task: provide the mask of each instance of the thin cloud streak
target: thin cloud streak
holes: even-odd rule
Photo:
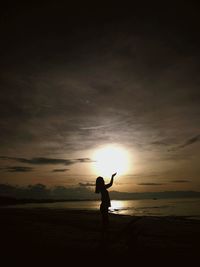
[[[170,182],[175,183],[190,183],[192,181],[187,180],[183,180],[179,179],[181,180],[173,180]]]
[[[18,166],[11,166],[7,167],[2,167],[1,170],[8,172],[32,172],[34,169],[32,167]]]
[[[149,186],[156,186],[165,185],[162,183],[139,183],[136,185]]]
[[[87,182],[89,183],[81,183],[80,181],[79,186],[84,187],[89,187],[93,186],[91,187],[96,186],[94,185],[96,184],[92,183]]]
[[[69,169],[53,169],[52,172],[64,172],[69,171]]]
[[[56,164],[71,165],[77,163],[89,163],[94,161],[89,158],[85,158],[71,159],[59,159],[55,158],[37,157],[29,159],[24,158],[10,157],[1,156],[0,159],[7,160],[13,160],[22,163],[37,165],[58,165]]]
[[[168,150],[170,151],[174,151],[184,148],[193,144],[200,141],[200,134],[198,135],[197,135],[187,140],[182,144],[178,146],[171,149]]]

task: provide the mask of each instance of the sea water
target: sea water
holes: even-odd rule
[[[192,217],[200,220],[200,198],[184,198],[182,199],[152,199],[130,200],[112,200],[111,203],[110,212],[116,214],[122,215],[143,216],[183,216]],[[98,210],[100,205],[100,201],[67,201],[65,202],[43,203],[31,203],[19,205],[12,206],[12,207],[25,208],[41,208],[60,209],[83,210]]]

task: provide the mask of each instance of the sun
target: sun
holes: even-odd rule
[[[94,161],[94,166],[96,174],[102,176],[106,176],[104,177],[111,176],[113,172],[114,173],[116,172],[121,175],[126,173],[128,171],[129,165],[129,158],[130,158],[127,150],[120,146],[114,145],[108,145],[100,148],[95,151],[93,157]]]

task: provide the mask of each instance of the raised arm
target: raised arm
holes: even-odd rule
[[[109,183],[105,185],[106,189],[112,186],[114,177],[117,173],[114,173],[111,178],[110,183]]]

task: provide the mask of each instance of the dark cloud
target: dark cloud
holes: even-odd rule
[[[156,186],[165,185],[162,183],[139,183],[136,185],[149,186]]]
[[[18,162],[30,164],[37,165],[60,164],[69,165],[74,163],[73,161],[66,159],[49,158],[43,157],[37,157],[29,159],[24,158],[10,157],[1,156],[0,158],[6,160],[13,160]]]
[[[11,166],[7,167],[2,167],[1,170],[3,170],[7,172],[29,172],[33,171],[33,168],[32,167],[18,166]]]
[[[170,182],[177,183],[190,183],[192,181],[187,180],[183,180],[179,179],[177,180],[173,180]]]
[[[48,158],[42,157],[40,157],[36,158],[38,157],[30,159],[21,158],[17,158],[14,160],[21,162],[30,164],[41,165],[45,165],[52,164],[54,165],[59,164],[70,165],[74,163],[73,161],[65,159]]]
[[[183,144],[180,146],[179,147],[179,148],[183,148],[199,141],[200,141],[200,134],[198,135],[193,137],[189,139]]]
[[[65,172],[69,170],[70,169],[53,169],[52,172]]]
[[[76,162],[85,163],[90,163],[95,161],[93,160],[92,160],[89,158],[78,158],[80,159],[75,159]]]
[[[88,183],[90,182],[85,183],[81,183],[80,181],[79,186],[84,187],[96,186],[95,185],[94,183]]]
[[[59,159],[55,158],[37,157],[29,159],[23,158],[11,157],[7,157],[1,156],[0,159],[7,160],[13,160],[18,162],[30,164],[37,165],[55,165],[59,164],[68,165],[74,164],[80,162],[80,163],[84,163],[93,162],[91,159],[87,158],[71,159],[73,160],[67,159]]]
[[[170,151],[176,151],[176,150],[184,148],[193,144],[200,141],[200,135],[197,135],[187,140],[182,144],[169,150]]]

